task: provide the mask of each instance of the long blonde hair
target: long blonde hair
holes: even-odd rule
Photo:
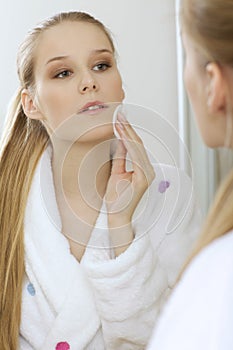
[[[24,263],[24,217],[27,200],[35,169],[39,160],[49,141],[48,133],[40,121],[27,118],[23,110],[21,102],[21,93],[24,88],[34,88],[34,56],[35,46],[39,43],[40,34],[46,30],[65,21],[77,21],[87,22],[95,25],[102,29],[108,38],[114,53],[115,52],[114,45],[110,34],[103,24],[88,14],[81,12],[77,12],[71,11],[58,14],[40,23],[37,27],[30,31],[19,49],[17,60],[18,72],[20,83],[20,87],[13,101],[7,117],[7,121],[1,142],[0,157],[0,243],[1,250],[0,259],[0,350],[16,350],[18,346],[19,331],[21,315],[22,284],[25,270]]]
[[[214,61],[226,65],[233,66],[233,0],[181,0],[180,16],[181,26],[205,57],[206,61]],[[220,187],[215,197],[213,204],[210,209],[203,227],[200,237],[194,250],[185,265],[185,267],[189,264],[193,257],[197,255],[202,249],[215,239],[227,233],[233,229],[233,169]]]

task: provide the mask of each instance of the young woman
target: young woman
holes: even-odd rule
[[[233,172],[231,172],[219,190],[205,222],[200,239],[190,259],[189,263],[160,318],[150,345],[148,349],[210,350],[233,349],[233,335],[232,331],[233,317],[233,304],[232,299],[233,277]],[[232,149],[233,145],[233,0],[181,0],[181,29],[186,58],[184,77],[188,94],[193,107],[199,129],[206,144],[211,147],[223,146]]]
[[[119,142],[114,142],[112,113],[124,98],[121,78],[117,67],[113,42],[106,28],[90,15],[78,12],[60,13],[43,22],[30,32],[20,47],[18,57],[18,71],[20,87],[8,119],[2,144],[0,164],[0,247],[0,339],[1,349],[8,350],[23,349],[141,349],[146,346],[159,309],[170,289],[192,245],[199,219],[194,200],[190,198],[192,187],[188,176],[171,167],[159,165],[152,167],[142,141],[120,112],[115,127],[120,137]],[[180,218],[179,223],[168,236],[167,225],[171,214]],[[126,170],[126,153],[131,157],[132,171]],[[139,207],[139,215],[133,219]]]

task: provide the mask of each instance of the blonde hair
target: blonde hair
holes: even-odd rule
[[[233,66],[233,0],[181,0],[181,7],[180,16],[181,26],[205,57],[207,61],[214,61],[224,65]],[[215,197],[213,204],[210,209],[199,238],[194,250],[185,265],[185,268],[195,256],[206,246],[215,239],[227,233],[233,229],[233,211],[232,207],[233,199],[233,170],[224,182],[220,187]]]
[[[21,315],[22,284],[25,270],[24,263],[24,218],[27,200],[36,166],[49,141],[49,136],[46,130],[40,121],[27,118],[23,110],[21,102],[21,93],[24,88],[34,88],[34,55],[35,47],[39,42],[40,34],[46,30],[65,21],[72,21],[87,22],[95,25],[102,29],[108,38],[114,53],[115,52],[114,45],[110,34],[103,24],[88,14],[81,12],[63,12],[41,22],[37,27],[30,31],[19,49],[17,59],[18,74],[20,82],[20,87],[13,101],[8,114],[6,126],[1,143],[0,156],[0,213],[1,217],[0,224],[0,245],[1,249],[0,260],[0,346],[1,350],[16,350],[18,346],[19,331]]]

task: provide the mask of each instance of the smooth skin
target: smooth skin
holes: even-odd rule
[[[89,23],[75,22],[65,22],[51,28],[43,33],[35,53],[35,89],[25,89],[22,93],[22,104],[26,115],[30,118],[39,120],[43,123],[51,137],[53,149],[52,165],[56,197],[62,221],[62,231],[69,241],[72,254],[80,261],[83,255],[99,213],[104,196],[106,200],[111,242],[117,256],[125,251],[134,238],[131,222],[134,211],[142,196],[153,180],[155,175],[142,142],[132,127],[122,116],[118,116],[116,128],[122,138],[118,142],[115,155],[111,162],[110,155],[110,142],[113,137],[113,129],[111,124],[101,124],[101,114],[98,110],[94,115],[86,114],[80,118],[76,118],[75,131],[83,130],[75,142],[64,133],[65,137],[57,136],[56,131],[62,125],[66,125],[72,116],[77,115],[88,102],[99,101],[106,103],[113,102],[118,103],[123,101],[124,95],[121,78],[110,43],[104,32],[95,25]],[[125,159],[127,151],[131,158],[133,166],[133,172],[127,172],[125,166]],[[85,178],[85,184],[77,185],[77,178]],[[94,126],[90,132],[89,125],[94,119]]]
[[[232,104],[233,98],[233,68],[226,65],[221,65],[216,62],[207,62],[203,60],[203,55],[184,31],[182,34],[183,43],[186,55],[186,60],[184,70],[184,81],[189,98],[193,108],[197,125],[203,139],[207,146],[212,147],[233,147],[232,126],[233,124],[233,108]]]

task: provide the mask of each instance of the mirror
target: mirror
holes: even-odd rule
[[[216,151],[208,150],[203,144],[198,134],[191,114],[191,110],[184,90],[182,72],[183,68],[182,53],[182,46],[180,41],[177,14],[179,0],[159,1],[147,0],[143,2],[136,0],[133,5],[122,0],[110,4],[108,0],[91,1],[79,0],[78,10],[89,12],[101,20],[112,31],[118,54],[118,63],[121,74],[126,95],[125,102],[145,107],[152,110],[161,115],[171,123],[177,131],[190,152],[196,188],[204,214],[206,212],[218,184],[232,162],[232,155],[225,155],[225,151]],[[2,128],[8,104],[18,85],[15,65],[17,48],[28,30],[42,19],[62,10],[77,9],[77,4],[76,0],[53,2],[48,3],[44,1],[31,5],[30,0],[23,0],[23,2],[15,2],[13,10],[10,2],[1,3],[0,22],[0,38],[3,49],[1,53],[0,62],[2,69],[2,82],[0,88],[1,97],[0,102],[0,130]],[[178,140],[173,139],[173,156],[181,168],[191,174],[182,150],[180,149]],[[23,16],[18,15],[24,8]],[[161,138],[166,136],[161,130]]]

